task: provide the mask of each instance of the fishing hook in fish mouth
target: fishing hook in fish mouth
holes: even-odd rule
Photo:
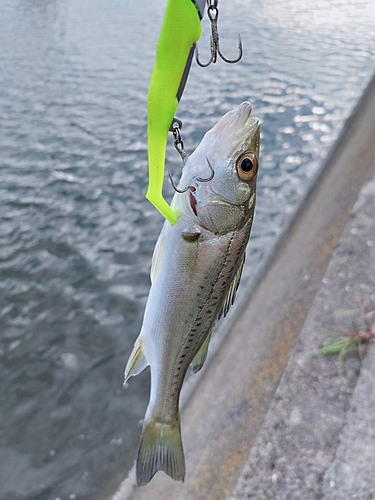
[[[196,44],[196,61],[199,66],[203,67],[207,67],[212,63],[216,63],[218,54],[221,58],[221,59],[228,63],[235,63],[239,62],[243,54],[242,43],[240,35],[238,35],[238,57],[232,60],[225,57],[222,53],[220,49],[219,42],[219,35],[217,25],[218,17],[219,13],[218,4],[218,0],[208,0],[208,7],[207,12],[209,19],[211,23],[211,34],[210,41],[211,57],[207,63],[202,63],[199,58],[198,46]]]
[[[170,172],[169,170],[168,173],[173,189],[177,192],[181,194],[185,193],[188,189],[193,188],[194,192],[195,191],[195,187],[190,185],[183,189],[182,190],[178,189],[174,181]],[[196,179],[197,182],[208,182],[212,180],[214,176],[214,170],[209,160],[206,155],[206,160],[211,171],[211,173],[209,177],[205,179],[198,177]]]

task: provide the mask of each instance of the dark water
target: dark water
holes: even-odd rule
[[[146,117],[147,89],[165,2],[160,0],[0,0],[0,414],[0,500],[105,499],[114,491],[133,463],[148,393],[148,374],[132,379],[129,389],[122,390],[123,369],[140,326],[149,286],[149,269],[153,247],[163,220],[144,198],[147,180]],[[248,99],[262,123],[262,149],[257,214],[244,278],[250,280],[297,208],[344,123],[375,69],[375,6],[368,1],[248,0],[221,0],[220,26],[223,49],[231,58],[236,52],[236,32],[241,32],[245,52],[242,62],[232,67],[221,62],[205,70],[194,66],[178,114],[184,121],[183,136],[187,151],[194,149],[205,131],[226,111]],[[181,167],[177,154],[169,144],[167,166],[177,177]],[[208,56],[207,20],[200,46],[202,58]],[[170,198],[172,190],[166,182],[165,193]]]

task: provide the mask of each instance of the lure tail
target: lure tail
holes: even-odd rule
[[[179,414],[176,420],[172,425],[160,423],[150,420],[145,422],[142,436],[138,452],[136,468],[136,475],[138,487],[148,484],[157,471],[162,470],[175,480],[184,481],[185,473],[185,463],[181,437]]]

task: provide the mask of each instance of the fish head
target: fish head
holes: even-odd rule
[[[177,211],[190,218],[203,227],[216,234],[226,233],[245,223],[254,213],[260,141],[260,128],[258,119],[250,116],[252,108],[250,102],[244,102],[237,108],[226,113],[213,128],[206,133],[200,144],[188,160],[184,167],[179,187],[189,186],[188,190],[182,194],[176,193],[173,204]]]

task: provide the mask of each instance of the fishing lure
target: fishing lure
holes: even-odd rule
[[[206,0],[168,0],[163,23],[157,47],[155,63],[150,83],[148,97],[148,147],[149,181],[146,197],[173,226],[177,218],[175,211],[170,207],[163,197],[162,193],[164,173],[165,154],[168,132],[173,130],[175,137],[175,145],[185,161],[186,157],[179,133],[180,126],[175,128],[174,123],[181,123],[175,117],[179,101],[183,92],[191,65],[197,41],[201,36],[202,30],[200,22],[203,16]],[[211,57],[208,63],[204,64],[200,62],[198,52],[196,54],[197,63],[203,68],[216,61],[218,54],[225,62],[234,63],[240,60],[242,56],[242,45],[239,37],[239,55],[236,59],[230,60],[224,57],[220,50],[217,26],[218,12],[218,0],[207,0],[208,6],[208,16],[211,23]]]
[[[164,19],[157,47],[155,64],[150,83],[148,97],[148,150],[149,172],[149,183],[146,197],[172,225],[176,222],[176,214],[163,197],[162,192],[164,173],[165,152],[168,134],[178,106],[178,97],[180,86],[184,84],[183,79],[185,68],[189,71],[195,43],[200,38],[202,31],[200,22],[202,14],[197,4],[191,0],[168,0]]]

